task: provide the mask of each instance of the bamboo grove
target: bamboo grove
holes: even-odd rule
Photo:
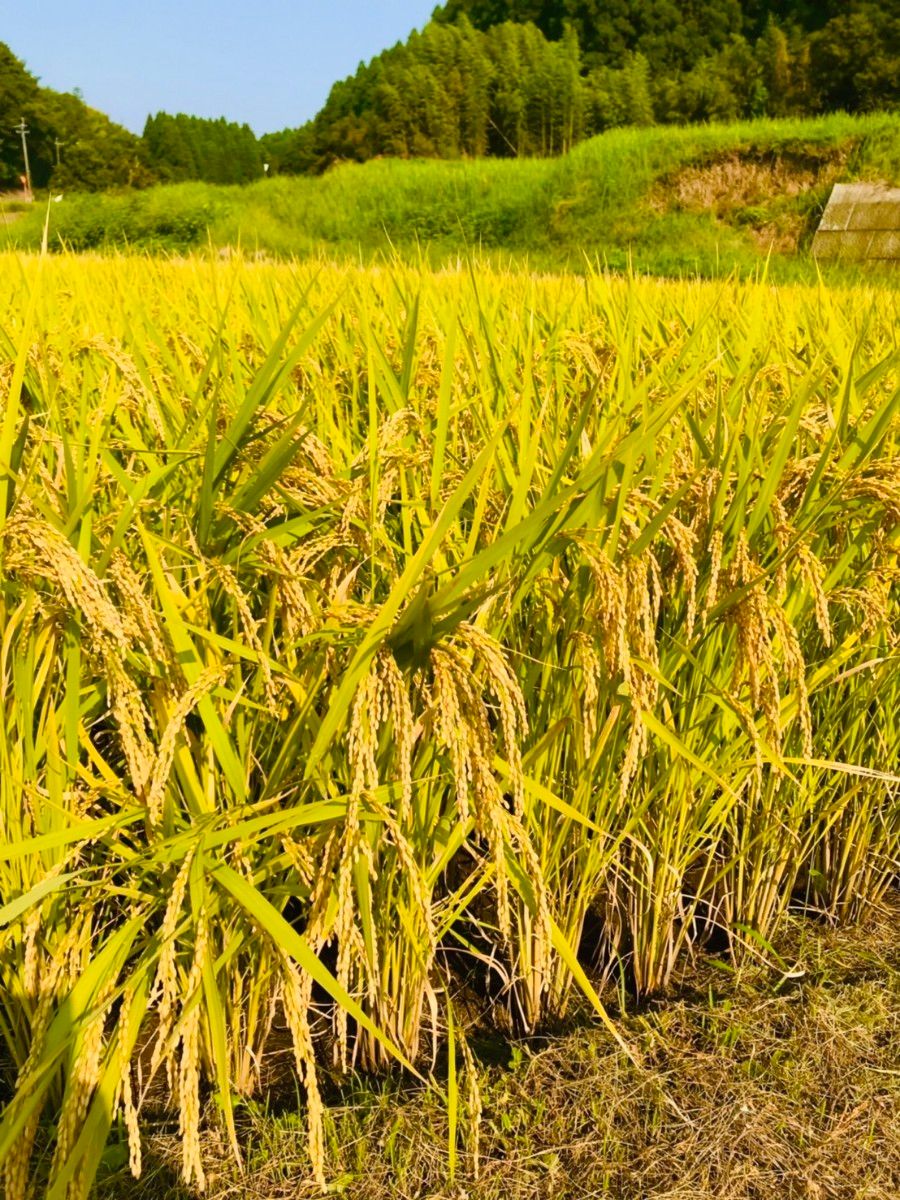
[[[113,1124],[127,1135],[133,1172],[140,1172],[142,1113],[152,1096],[180,1121],[185,1181],[203,1188],[202,1129],[214,1121],[240,1156],[234,1106],[257,1091],[272,1038],[288,1042],[308,1114],[311,1170],[324,1180],[322,1069],[399,1070],[437,1080],[436,1060],[470,1060],[459,997],[483,1025],[534,1031],[587,1001],[608,1022],[595,990],[610,977],[639,998],[664,991],[675,967],[710,944],[739,958],[771,945],[789,909],[850,922],[896,886],[900,848],[900,358],[893,293],[467,271],[428,274],[400,264],[379,269],[6,256],[0,281],[3,377],[0,447],[0,931],[0,1166],[7,1200],[86,1197]],[[447,1101],[460,1117],[454,1066]]]

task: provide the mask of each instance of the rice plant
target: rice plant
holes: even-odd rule
[[[7,1089],[0,1153],[7,1200],[21,1200],[35,1183],[53,1200],[87,1197],[113,1121],[124,1121],[134,1173],[141,1171],[141,1108],[160,1090],[181,1122],[184,1180],[203,1188],[202,1124],[214,1112],[239,1159],[234,1104],[261,1089],[261,1065],[274,1030],[286,1032],[306,1097],[311,1161],[325,1181],[320,1064],[431,1073],[445,1033],[457,1040],[450,997],[464,988],[487,1021],[529,1030],[563,1015],[579,991],[616,1036],[593,987],[612,974],[640,996],[664,991],[676,964],[713,937],[740,957],[769,944],[792,905],[835,921],[852,919],[896,885],[900,852],[900,458],[900,355],[891,293],[742,285],[383,269],[6,256],[0,286],[4,384],[0,452],[0,1085]]]

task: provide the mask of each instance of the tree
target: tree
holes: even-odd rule
[[[621,66],[627,52],[643,53],[654,72],[685,69],[724,46],[733,34],[742,32],[743,12],[740,0],[554,0],[449,0],[434,16],[438,21],[455,21],[465,15],[477,28],[485,30],[503,22],[534,23],[550,41],[561,40],[568,25],[574,29],[589,67],[602,65]]]
[[[39,93],[38,83],[6,45],[0,43],[0,186],[5,187],[17,186],[24,167],[20,140],[13,129],[24,116],[33,121],[34,105]],[[39,161],[35,164],[39,175],[43,174],[43,164]]]
[[[312,122],[308,123],[301,127],[264,135],[259,140],[260,150],[265,162],[269,162],[269,174],[304,174],[311,173],[315,166],[315,157]]]
[[[634,125],[651,125],[655,119],[650,89],[650,68],[648,60],[638,52],[628,57],[620,73],[625,124]]]
[[[304,128],[275,135],[265,143],[284,170],[321,170],[341,159],[363,160],[378,155],[455,157],[468,154],[540,155],[561,153],[587,134],[626,123],[718,121],[835,107],[868,107],[896,104],[896,19],[885,13],[873,22],[874,4],[833,0],[545,0],[448,0],[424,29],[360,66],[354,75],[335,84],[321,112]]]
[[[756,45],[756,54],[767,99],[766,108],[770,115],[782,115],[789,110],[792,85],[791,61],[787,36],[770,16],[763,33]]]
[[[810,39],[810,84],[818,106],[822,110],[844,109],[848,111],[863,111],[896,107],[900,102],[900,13],[895,5],[884,6],[860,2],[827,23],[820,32]]]
[[[86,190],[143,185],[153,180],[143,161],[140,140],[100,112],[89,107],[78,94],[56,92],[43,87],[6,45],[0,43],[0,187],[17,187],[23,171],[22,143],[13,128],[24,118],[28,127],[29,158],[34,187],[76,187]]]
[[[44,126],[49,131],[40,146],[43,157],[53,159],[49,181],[55,189],[74,189],[92,191],[134,186],[143,187],[155,181],[155,177],[144,162],[142,142],[135,135],[113,122],[104,114],[84,104],[77,96],[44,90],[40,99]]]
[[[147,161],[161,178],[169,181],[196,180],[222,184],[246,183],[262,176],[262,148],[251,128],[221,118],[214,120],[179,114],[158,113],[147,119],[143,133],[143,143]]]

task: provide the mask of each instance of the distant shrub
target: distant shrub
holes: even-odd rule
[[[187,249],[204,239],[209,228],[223,209],[222,195],[202,184],[151,189],[146,192],[112,193],[95,195],[75,194],[50,207],[49,231],[50,243],[81,251],[111,246],[130,245],[139,248]],[[27,245],[39,244],[46,212],[42,205],[34,205],[34,210],[16,233],[16,239]]]

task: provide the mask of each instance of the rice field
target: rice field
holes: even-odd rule
[[[477,1141],[479,1098],[467,1026],[533,1031],[560,1021],[586,999],[613,1046],[622,1036],[597,996],[606,978],[637,999],[664,993],[674,973],[709,946],[738,960],[767,954],[789,914],[852,923],[896,889],[900,862],[900,356],[893,291],[446,270],[341,266],[0,255],[0,690],[0,1166],[7,1200],[86,1198],[113,1125],[126,1131],[133,1173],[141,1173],[143,1109],[168,1104],[180,1130],[184,1182],[203,1190],[202,1126],[213,1121],[240,1159],[235,1108],[262,1089],[267,1047],[280,1038],[291,1047],[316,1178],[327,1182],[320,1067],[418,1073],[448,1112],[448,1176],[464,1138]]]

